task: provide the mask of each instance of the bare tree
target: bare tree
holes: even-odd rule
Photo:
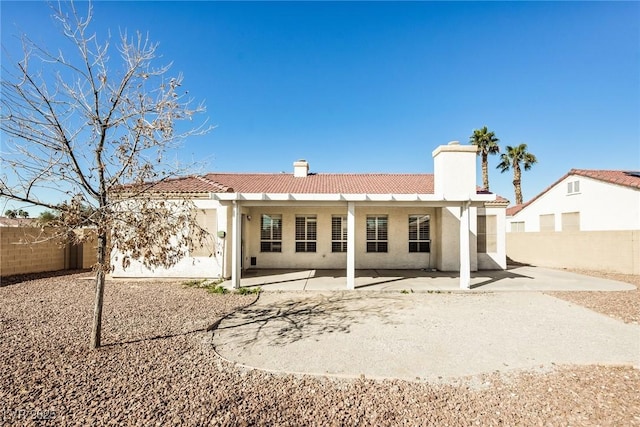
[[[68,46],[53,51],[23,35],[23,57],[18,61],[3,60],[0,130],[3,134],[2,171],[0,178],[0,196],[53,210],[59,214],[48,225],[78,243],[87,238],[87,233],[76,233],[77,228],[92,227],[97,237],[96,291],[90,348],[100,347],[105,274],[112,268],[112,251],[115,246],[123,256],[118,261],[127,265],[132,258],[142,258],[146,267],[171,266],[185,256],[196,240],[201,241],[206,233],[196,223],[196,211],[187,197],[169,204],[154,192],[154,185],[186,171],[166,165],[165,156],[188,136],[209,131],[206,121],[179,126],[177,121],[188,120],[205,110],[203,104],[192,106],[193,102],[181,89],[182,75],[168,77],[170,66],[155,66],[157,46],[144,35],[121,33],[116,47],[111,46],[109,37],[102,43],[90,29],[93,8],[89,2],[85,15],[72,3],[60,3],[54,10],[54,20],[59,24]]]

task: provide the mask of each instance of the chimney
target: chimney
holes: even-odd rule
[[[294,177],[305,177],[308,175],[309,169],[309,165],[307,161],[303,159],[301,159],[293,163],[294,169]]]
[[[468,200],[469,197],[476,194],[476,165],[477,147],[474,145],[462,145],[457,141],[451,141],[446,145],[442,145],[436,148],[432,153],[434,161],[434,192],[449,200]]]

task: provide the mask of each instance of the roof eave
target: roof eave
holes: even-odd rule
[[[444,196],[440,194],[426,194],[414,193],[412,194],[400,193],[378,194],[374,193],[243,193],[236,192],[232,193],[210,193],[210,197],[215,200],[222,201],[329,201],[364,202],[368,201],[375,202],[464,202],[481,203],[492,202],[496,200],[496,194],[481,194]]]

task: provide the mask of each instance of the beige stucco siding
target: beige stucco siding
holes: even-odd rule
[[[346,268],[346,252],[336,253],[332,252],[331,228],[332,215],[347,216],[347,206],[315,207],[300,207],[275,206],[243,208],[245,216],[244,242],[245,246],[244,267],[250,266],[250,257],[256,257],[256,268]],[[437,249],[437,243],[434,238],[434,231],[438,227],[434,208],[410,207],[395,208],[382,206],[358,206],[356,210],[355,232],[356,254],[356,268],[378,268],[382,269],[401,268],[427,268],[436,266],[434,253]],[[431,255],[427,253],[408,253],[408,215],[427,214],[431,215]],[[282,253],[260,252],[260,219],[263,214],[282,215]],[[388,251],[384,253],[366,253],[366,219],[368,215],[386,215],[388,219]],[[317,248],[315,253],[301,253],[295,251],[295,215],[315,215],[317,219]],[[251,220],[245,220],[250,216]]]

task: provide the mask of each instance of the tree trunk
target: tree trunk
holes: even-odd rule
[[[91,349],[95,349],[101,347],[101,330],[102,316],[103,300],[105,281],[105,273],[107,264],[106,260],[107,246],[107,240],[106,235],[98,235],[97,260],[96,283],[96,289],[93,319],[93,324],[90,347]]]
[[[518,205],[523,203],[523,199],[521,187],[521,172],[519,168],[520,167],[515,167],[514,170],[514,178],[513,183],[515,191],[516,204]]]
[[[489,191],[489,187],[488,168],[488,154],[483,153],[482,156],[482,169],[483,185],[483,189],[487,191]]]

